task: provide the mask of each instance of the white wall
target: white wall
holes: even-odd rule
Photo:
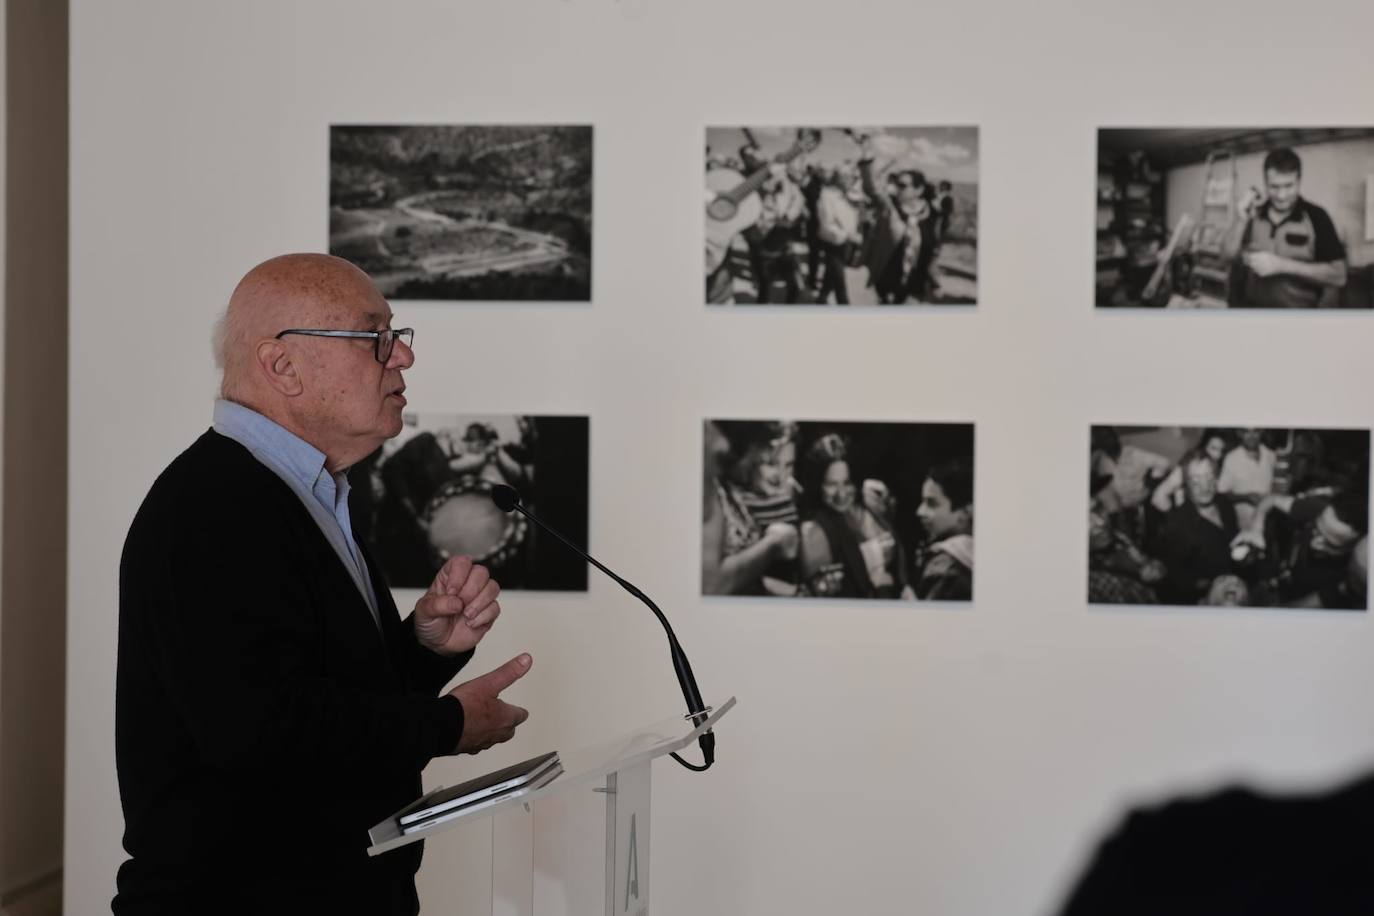
[[[73,2],[71,526],[67,898],[71,913],[97,912],[112,894],[121,826],[112,747],[117,560],[124,531],[150,481],[210,420],[209,326],[238,276],[261,257],[327,245],[327,125],[331,122],[540,122],[596,124],[593,306],[397,304],[401,320],[418,328],[413,409],[589,413],[592,417],[592,547],[669,609],[709,697],[738,693],[741,705],[719,731],[719,765],[703,777],[664,764],[655,772],[654,912],[756,914],[1047,912],[1122,803],[1241,774],[1285,786],[1332,780],[1374,760],[1365,699],[1374,687],[1369,615],[1086,609],[1084,509],[1088,426],[1095,421],[1374,426],[1368,316],[1094,314],[1091,306],[1095,129],[1098,125],[1357,122],[1368,117],[1370,7],[1363,2],[1135,3],[835,3],[607,0],[350,3]],[[701,154],[705,124],[981,124],[980,307],[974,312],[707,312],[701,305]],[[979,571],[973,608],[704,600],[699,597],[700,419],[720,415],[976,421]],[[511,694],[535,714],[492,763],[614,732],[680,704],[657,625],[614,586],[596,577],[587,598],[512,595],[477,664],[484,668],[529,647],[537,667]],[[459,837],[430,845],[421,884],[427,901],[459,897],[484,864]],[[1256,67],[1252,61],[1280,40],[1302,66]]]

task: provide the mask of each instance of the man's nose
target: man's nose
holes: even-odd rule
[[[415,359],[414,350],[398,337],[394,342],[391,356],[387,364],[387,368],[398,368],[403,369],[408,368],[414,364]]]

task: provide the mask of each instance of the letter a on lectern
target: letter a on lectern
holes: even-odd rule
[[[629,910],[631,894],[637,901],[639,897],[638,878],[636,822],[635,816],[632,812],[630,828],[629,855],[627,863],[627,883],[624,910]]]

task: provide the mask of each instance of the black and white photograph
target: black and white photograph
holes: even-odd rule
[[[592,127],[586,126],[528,125],[337,125],[330,127],[330,192],[329,253],[349,260],[368,273],[383,295],[392,300],[588,302],[591,292],[592,201]]]
[[[500,484],[516,489],[524,507],[585,549],[588,535],[589,418],[576,416],[478,415],[405,413],[402,433],[349,470],[349,509],[354,525],[393,588],[427,588],[444,562],[452,556],[467,556],[486,566],[504,590],[586,591],[586,563],[517,512],[503,512],[491,500],[492,488]]]
[[[704,422],[702,583],[704,594],[804,598],[886,599],[909,601],[971,602],[974,556],[974,429],[973,424],[713,419]]]
[[[1095,302],[1098,308],[1245,309],[1374,309],[1374,127],[1220,128],[1101,129],[1098,133]]]
[[[707,304],[846,305],[971,305],[977,302],[979,139],[977,126],[939,127],[713,127],[706,130],[705,259]]]
[[[1235,427],[1095,426],[1091,430],[1088,599],[1090,604],[1275,607],[1366,610],[1370,437],[1369,430]]]

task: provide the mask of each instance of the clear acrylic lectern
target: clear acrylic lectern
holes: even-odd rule
[[[692,744],[737,703],[732,697],[712,710],[702,725],[695,727],[687,716],[677,716],[590,747],[559,754],[563,773],[543,787],[466,812],[444,821],[404,834],[394,815],[370,830],[372,856],[485,818],[491,821],[492,851],[491,913],[495,916],[533,916],[536,912],[535,876],[558,886],[557,899],[578,901],[567,910],[581,914],[601,911],[610,916],[644,916],[648,913],[651,761]],[[604,801],[604,856],[539,856],[536,835],[548,820],[571,821],[574,829],[581,829],[586,819],[572,813],[577,806],[562,803],[579,792],[597,792]],[[600,838],[588,823],[576,843],[583,849]],[[590,895],[605,901],[603,907],[589,908],[586,903]],[[432,846],[426,860],[443,852]],[[603,875],[567,872],[605,871]]]

